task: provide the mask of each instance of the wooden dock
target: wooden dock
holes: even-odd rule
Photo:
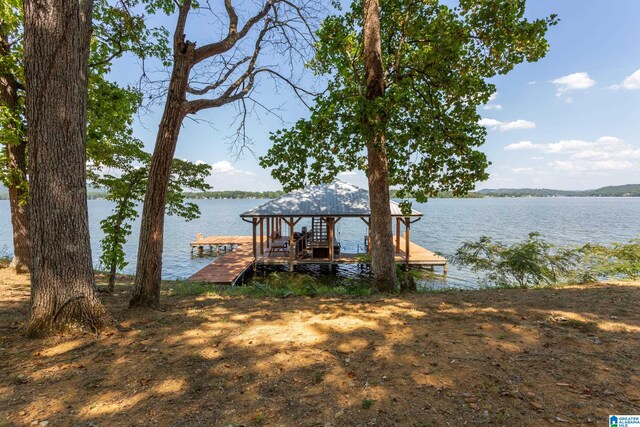
[[[423,247],[412,242],[409,242],[409,260],[407,262],[404,250],[396,251],[395,259],[396,263],[401,264],[435,266],[443,266],[446,271],[447,259]],[[366,254],[341,253],[340,255],[336,255],[331,261],[329,258],[312,258],[308,256],[294,260],[294,265],[305,264],[365,264],[369,262],[365,260]],[[258,265],[269,265],[284,264],[289,262],[289,254],[280,252],[269,254],[267,249],[263,255],[258,255],[257,261]],[[405,238],[399,238],[401,248],[406,248],[406,243]]]
[[[233,285],[252,266],[254,261],[252,245],[253,239],[251,236],[213,236],[203,237],[199,234],[197,240],[191,243],[191,248],[202,248],[206,246],[213,247],[235,247],[229,252],[218,258],[211,263],[187,279],[190,281],[195,281],[219,284]]]
[[[408,264],[413,265],[443,266],[446,270],[447,259],[413,242],[409,241],[409,257]],[[402,250],[396,252],[396,263],[407,263],[405,259],[405,252]],[[406,246],[405,238],[399,237],[400,248],[405,248]]]
[[[288,265],[290,261],[289,254],[284,252],[270,252],[267,245],[263,254],[258,254],[257,259],[254,259],[253,250],[253,236],[212,236],[204,237],[199,234],[197,240],[191,243],[191,248],[198,248],[200,253],[203,247],[208,246],[213,248],[226,247],[233,248],[191,276],[188,280],[193,281],[220,284],[233,285],[253,266],[254,261],[259,265]],[[396,262],[402,264],[428,266],[442,266],[446,274],[447,268],[447,259],[425,248],[410,241],[409,246],[409,257],[407,261],[404,250],[396,250]],[[357,254],[341,253],[332,260],[327,258],[317,258],[303,257],[293,260],[293,265],[308,264],[365,264],[369,262],[364,260],[365,254]],[[407,248],[405,238],[399,237],[399,248]]]

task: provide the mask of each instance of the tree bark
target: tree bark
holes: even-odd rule
[[[27,195],[26,184],[27,180],[26,141],[22,139],[18,141],[5,141],[5,149],[7,160],[7,179],[13,235],[14,255],[10,267],[14,268],[17,273],[25,273],[29,271],[30,256],[28,232],[28,208],[26,200]],[[0,74],[0,105],[13,112],[15,116],[19,117],[18,106],[18,82],[12,73]],[[9,56],[11,52],[7,37],[4,31],[0,31],[0,56]]]
[[[8,187],[11,218],[13,233],[13,238],[14,254],[10,267],[20,274],[29,272],[30,256],[30,248],[28,228],[29,226],[29,213],[28,202],[25,200],[28,196],[26,188],[27,177],[26,168],[26,141],[22,141],[17,144],[7,144],[6,148],[9,162],[8,166],[9,171],[12,175],[11,181]]]
[[[397,282],[395,267],[395,252],[393,243],[392,226],[390,206],[388,160],[386,151],[384,130],[381,125],[382,117],[376,112],[374,117],[367,117],[365,121],[368,128],[365,132],[367,136],[368,174],[368,179],[371,215],[370,222],[370,244],[372,260],[371,266],[376,287],[380,292],[391,292],[395,290]],[[364,24],[363,28],[366,87],[366,99],[373,102],[377,99],[384,96],[385,88],[380,36],[380,11],[379,0],[364,0]]]
[[[41,336],[63,327],[79,324],[89,326],[96,331],[111,324],[111,318],[97,297],[90,247],[86,185],[86,122],[88,63],[91,34],[92,1],[88,0],[67,1],[61,0],[24,0],[26,115],[28,127],[30,196],[31,277],[31,308],[28,332],[29,336]]]
[[[185,115],[185,103],[189,74],[193,61],[195,45],[183,38],[174,50],[174,62],[165,109],[160,123],[154,151],[151,159],[148,184],[143,207],[138,252],[136,276],[132,296],[130,302],[130,307],[140,307],[159,308],[165,208],[172,164],[181,125]]]

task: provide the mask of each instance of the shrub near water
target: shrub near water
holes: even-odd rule
[[[581,258],[580,249],[562,247],[558,247],[544,240],[538,232],[531,232],[526,240],[510,245],[494,241],[490,237],[482,236],[477,242],[466,242],[456,252],[453,262],[470,267],[473,272],[484,273],[486,281],[502,287],[508,287],[516,285],[522,288],[543,284],[555,284],[562,278],[569,277],[579,264]]]
[[[595,280],[602,277],[625,278],[636,280],[640,279],[640,238],[636,238],[624,243],[613,243],[609,246],[589,244],[582,247],[581,251],[583,255],[582,272],[586,279]]]

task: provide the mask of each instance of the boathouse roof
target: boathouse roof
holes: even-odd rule
[[[302,189],[293,191],[263,204],[240,215],[242,217],[283,216],[305,217],[322,216],[347,217],[361,217],[370,215],[369,195],[368,191],[341,180],[337,180],[331,183],[311,186]],[[390,201],[391,216],[402,217],[408,216],[403,214],[398,203]],[[413,210],[409,216],[417,217],[422,216],[420,212]]]

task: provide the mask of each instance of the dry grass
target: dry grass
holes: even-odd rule
[[[319,426],[390,425],[542,425],[554,423],[602,425],[611,413],[640,413],[640,368],[637,363],[640,352],[640,285],[631,283],[610,283],[530,291],[516,290],[477,291],[419,294],[396,298],[384,296],[280,299],[207,296],[165,296],[166,312],[127,311],[127,287],[102,300],[128,330],[96,338],[88,334],[64,335],[42,340],[27,340],[22,336],[29,294],[27,280],[0,268],[0,426],[48,421],[50,426],[83,425],[247,425]]]

